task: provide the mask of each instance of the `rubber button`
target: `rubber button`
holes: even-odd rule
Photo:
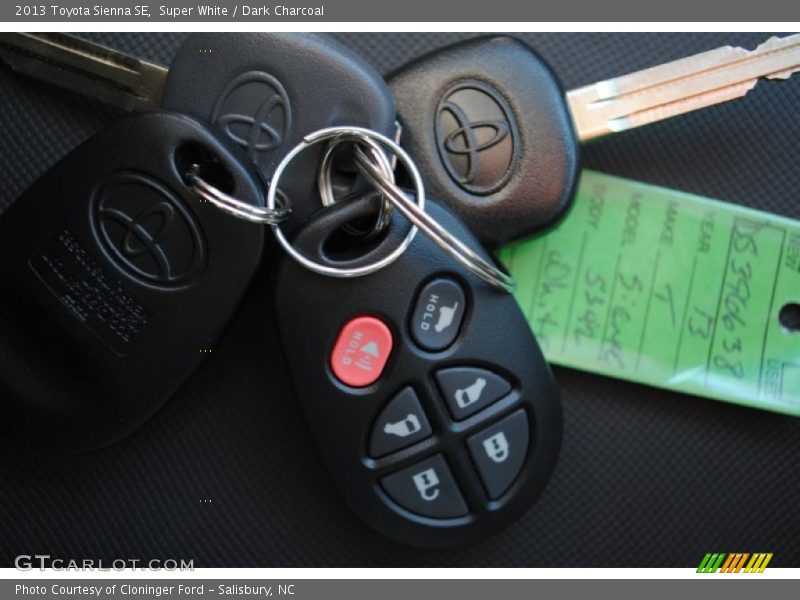
[[[469,438],[467,444],[490,498],[497,499],[511,486],[521,470],[528,452],[529,440],[529,424],[524,410],[519,410],[490,427]]]
[[[450,411],[455,420],[461,420],[475,413],[505,396],[511,391],[512,387],[510,383],[498,375],[486,369],[471,367],[455,367],[438,371],[435,376]]]
[[[441,351],[450,346],[455,340],[459,332],[465,313],[466,305],[465,296],[461,286],[451,279],[438,278],[430,282],[422,289],[417,298],[410,326],[411,334],[416,344],[424,349],[432,351]]]
[[[346,385],[353,387],[365,387],[375,382],[381,375],[392,350],[393,340],[390,329],[384,323],[375,317],[359,316],[348,322],[342,329],[334,346],[331,356],[331,367],[337,378]]]
[[[436,455],[399,472],[384,478],[381,483],[389,496],[400,505],[411,512],[419,515],[436,518],[453,518],[467,515],[468,509],[453,476],[442,455]]]
[[[411,387],[406,387],[389,402],[376,421],[372,431],[370,442],[370,455],[375,458],[385,455],[427,438],[432,434],[432,430],[416,394]]]

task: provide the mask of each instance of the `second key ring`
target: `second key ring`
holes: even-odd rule
[[[333,189],[333,164],[336,151],[346,142],[343,140],[332,140],[327,145],[323,153],[319,168],[318,187],[323,206],[331,206],[337,202]],[[363,230],[352,225],[345,225],[346,229],[352,234],[363,239],[369,239],[380,233],[389,225],[394,206],[385,196],[381,194],[377,216],[369,230]],[[379,144],[370,138],[364,138],[357,143],[363,145],[372,162],[378,166],[384,178],[394,183],[395,179],[392,165]]]
[[[356,163],[364,176],[369,181],[391,201],[399,211],[445,252],[460,263],[479,278],[499,289],[512,294],[516,288],[515,280],[482,257],[454,235],[407,197],[404,191],[395,185],[393,181],[385,180],[377,163],[373,163],[361,147],[356,147]]]
[[[267,192],[266,205],[267,210],[279,209],[277,194],[279,181],[292,160],[299,154],[314,144],[329,141],[362,143],[370,140],[387,149],[396,156],[406,169],[414,184],[417,209],[424,210],[425,200],[424,185],[420,174],[412,159],[397,143],[385,136],[369,129],[351,126],[340,126],[319,130],[307,136],[285,156],[276,167]],[[397,260],[409,247],[418,231],[417,227],[412,225],[402,242],[392,252],[375,262],[358,267],[338,267],[322,264],[309,258],[300,252],[290,243],[277,223],[271,223],[272,230],[278,242],[293,259],[310,270],[328,276],[349,278],[361,276],[376,272]]]

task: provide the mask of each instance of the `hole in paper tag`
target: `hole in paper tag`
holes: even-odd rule
[[[800,303],[790,302],[782,307],[779,313],[779,322],[789,333],[796,333],[800,332]]]

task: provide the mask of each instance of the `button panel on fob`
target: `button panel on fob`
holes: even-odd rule
[[[555,382],[514,296],[496,289],[462,267],[424,235],[417,235],[404,253],[391,264],[366,276],[343,279],[322,276],[287,258],[281,263],[275,286],[276,318],[287,364],[313,438],[337,488],[354,513],[380,533],[408,544],[431,547],[451,547],[472,543],[496,533],[530,510],[549,478],[557,457],[561,435],[561,409]],[[299,251],[323,264],[359,268],[394,250],[408,230],[407,221],[395,213],[387,235],[356,258],[328,258],[324,251],[329,233],[374,209],[371,197],[331,206],[309,219],[292,241]],[[491,261],[457,217],[428,197],[425,210],[452,234]]]
[[[478,417],[465,432],[454,433],[446,412],[442,410],[433,411],[443,417],[441,428],[451,442],[459,440],[468,447],[480,478],[491,500],[496,500],[510,487],[522,469],[529,446],[529,425],[525,410],[520,409],[498,421],[494,415]],[[392,500],[406,510],[422,516],[438,518],[453,518],[467,514],[455,478],[440,454],[434,459],[426,459],[382,479],[381,484]],[[405,387],[383,410],[373,426],[370,442],[370,455],[376,457],[400,450],[431,436],[432,431],[418,398],[411,387]],[[470,385],[474,391],[470,397],[478,399],[487,390],[488,401],[480,401],[480,408],[484,408],[512,392],[512,385],[489,370],[464,367],[437,372],[437,379],[442,373],[477,374],[477,379]],[[403,452],[407,456],[428,456],[437,449],[437,444],[423,446],[414,452]],[[429,400],[443,405],[442,398],[434,397]],[[518,394],[511,407],[520,405]],[[453,395],[459,397],[458,393],[471,388],[467,387],[456,391]],[[492,378],[491,385],[481,376]]]

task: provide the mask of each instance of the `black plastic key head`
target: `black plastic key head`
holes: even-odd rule
[[[551,70],[531,48],[515,38],[503,36],[482,38],[454,45],[421,58],[390,76],[389,81],[403,129],[402,144],[415,160],[428,190],[456,211],[483,243],[493,247],[534,232],[555,222],[567,209],[573,196],[579,173],[579,147],[561,86]]]
[[[530,508],[548,480],[556,460],[561,440],[561,407],[555,382],[515,298],[484,283],[439,249],[431,240],[420,233],[397,262],[371,275],[341,280],[316,274],[285,257],[276,278],[276,315],[287,364],[316,442],[338,488],[354,512],[379,532],[410,545],[441,547],[470,543],[498,532]],[[348,205],[336,205],[313,216],[294,238],[295,246],[309,257],[330,267],[358,267],[382,257],[395,248],[406,232],[402,217],[395,215],[386,238],[363,252],[332,232],[364,212],[369,196]],[[469,231],[453,214],[431,199],[426,207],[431,215],[460,239],[489,260]]]
[[[127,117],[94,136],[57,164],[0,216],[0,396],[2,433],[39,449],[81,450],[99,447],[121,438],[142,423],[181,385],[213,345],[236,310],[261,262],[265,229],[224,215],[214,206],[200,201],[185,183],[184,174],[196,163],[207,181],[251,204],[263,205],[263,189],[254,170],[225,137],[191,117],[168,113],[143,113]]]
[[[196,33],[187,37],[172,62],[162,101],[163,107],[209,120],[245,152],[267,181],[271,178],[277,164],[305,136],[319,129],[343,125],[360,126],[394,137],[396,115],[391,93],[383,79],[365,60],[329,36],[318,34],[296,33]],[[318,201],[302,202],[304,198],[316,198],[316,176],[322,147],[318,145],[297,157],[293,167],[281,180],[281,191],[293,202],[293,217],[288,226],[297,225],[320,207]]]

